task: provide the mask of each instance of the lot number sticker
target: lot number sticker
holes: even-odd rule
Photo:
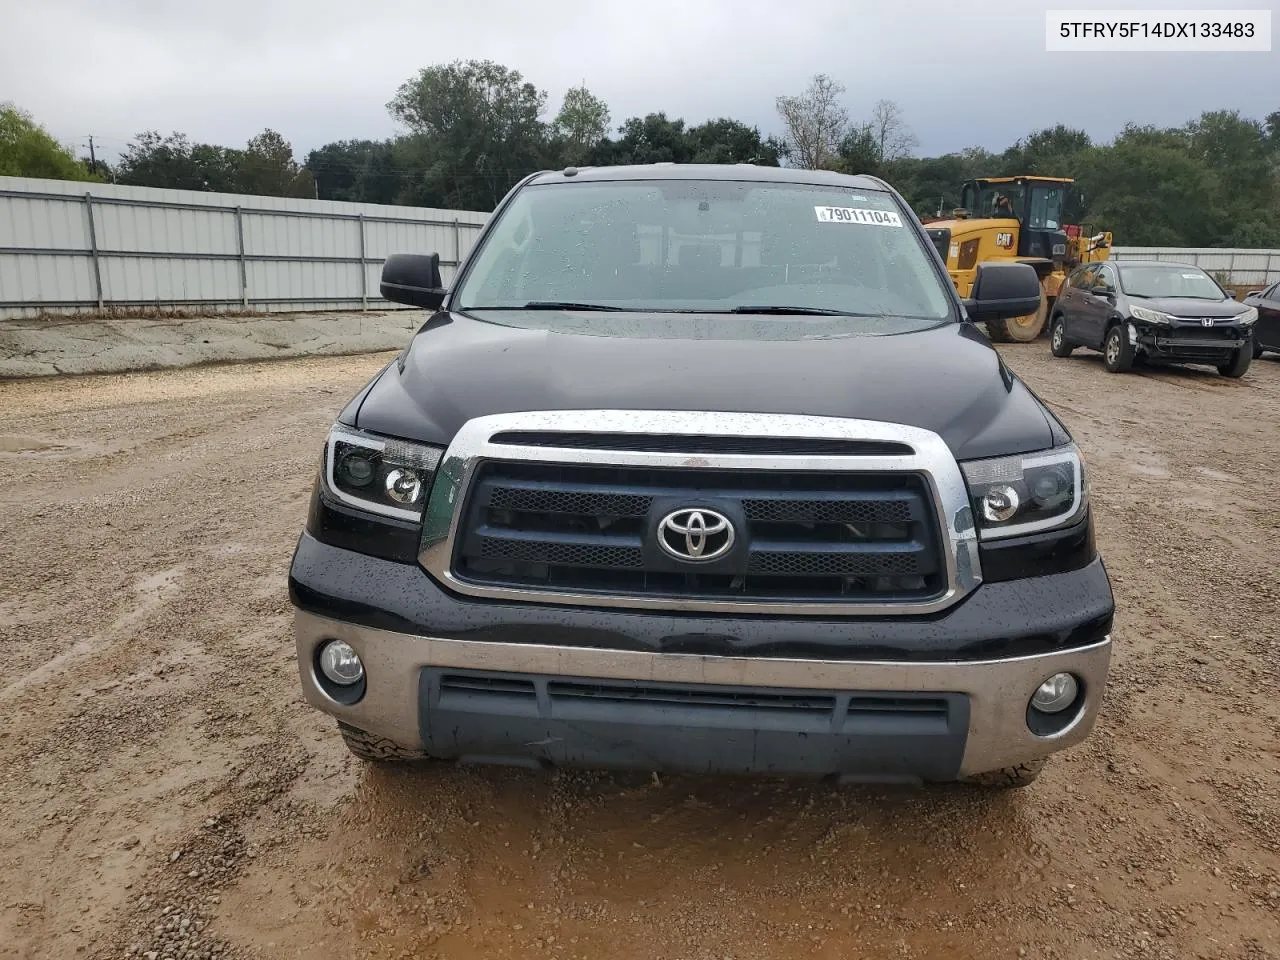
[[[898,227],[902,226],[901,218],[896,212],[861,208],[820,206],[814,207],[818,222],[827,222],[876,225]]]

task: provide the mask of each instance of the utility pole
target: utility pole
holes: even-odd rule
[[[90,156],[90,170],[92,173],[96,173],[96,156],[94,146],[94,139],[92,134],[88,136]]]

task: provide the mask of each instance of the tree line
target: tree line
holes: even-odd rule
[[[1058,125],[1034,131],[998,153],[979,146],[933,158],[916,156],[918,142],[898,104],[882,99],[867,118],[850,118],[843,85],[820,73],[800,92],[775,99],[782,134],[768,137],[755,127],[725,116],[694,125],[659,111],[613,124],[607,104],[582,85],[568,91],[554,116],[548,117],[548,95],[513,69],[484,59],[427,66],[397,88],[386,109],[404,132],[383,140],[340,140],[315,148],[299,163],[284,136],[268,128],[241,148],[191,142],[183,133],[140,132],[113,164],[90,164],[56,141],[28,115],[12,105],[0,105],[0,175],[109,180],[133,185],[488,211],[523,175],[541,168],[651,162],[782,164],[880,176],[896,187],[920,215],[945,215],[958,205],[962,181],[977,177],[1029,174],[1074,177],[1086,224],[1111,231],[1122,245],[1280,247],[1280,109],[1259,121],[1230,110],[1210,111],[1176,128],[1131,123],[1109,142],[1095,142],[1086,131]]]

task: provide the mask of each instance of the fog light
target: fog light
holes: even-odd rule
[[[335,640],[329,642],[322,648],[319,659],[320,670],[326,678],[338,685],[347,686],[357,683],[364,675],[363,664],[354,649],[343,641]]]
[[[1032,707],[1046,713],[1058,713],[1068,708],[1075,702],[1079,687],[1076,678],[1068,673],[1057,673],[1045,680],[1036,690],[1031,699]]]
[[[390,471],[386,477],[385,488],[388,496],[398,503],[407,505],[416,502],[422,490],[422,481],[418,474],[411,470],[398,468]]]
[[[985,492],[981,504],[983,516],[989,522],[1003,522],[1013,517],[1017,512],[1020,506],[1020,499],[1018,493],[1011,485],[998,485],[990,488]]]

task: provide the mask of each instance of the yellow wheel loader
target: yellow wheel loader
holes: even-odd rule
[[[1029,342],[1044,333],[1053,303],[1067,274],[1081,263],[1108,259],[1111,245],[1111,233],[1092,234],[1088,227],[1064,222],[1080,204],[1071,179],[1035,176],[1015,176],[972,180],[962,186],[960,207],[953,211],[951,220],[931,220],[924,225],[962,298],[968,298],[979,264],[991,261],[1014,261],[1032,264],[1041,279],[1041,300],[1038,312],[1009,320],[989,321],[986,325],[990,339],[1002,342]]]

